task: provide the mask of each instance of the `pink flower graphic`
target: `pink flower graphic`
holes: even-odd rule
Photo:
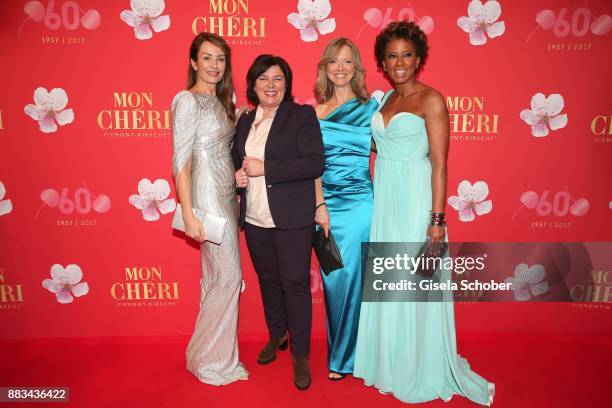
[[[514,277],[509,277],[505,279],[505,283],[509,283],[511,284],[510,288],[514,291],[514,298],[518,301],[528,301],[532,296],[537,296],[546,293],[548,290],[548,284],[546,281],[542,281],[545,276],[545,269],[543,265],[539,264],[535,264],[530,267],[526,263],[522,263],[517,265],[514,271]]]
[[[462,16],[456,21],[459,27],[469,34],[469,40],[472,45],[484,45],[487,41],[487,37],[492,38],[500,36],[505,32],[505,24],[503,21],[497,22],[501,14],[501,7],[498,1],[492,0],[488,1],[483,5],[480,0],[472,0],[468,6],[468,17]]]
[[[33,119],[39,122],[39,127],[42,133],[51,133],[57,131],[57,124],[62,126],[73,122],[74,118],[74,113],[72,109],[64,109],[69,101],[66,92],[60,88],[55,88],[48,92],[46,88],[38,87],[34,93],[34,99],[35,105],[29,104],[24,107],[24,112]]]
[[[170,25],[170,17],[167,15],[161,15],[165,7],[164,0],[131,0],[130,3],[132,10],[123,10],[120,14],[121,19],[134,29],[135,37],[140,40],[150,39],[153,35],[153,31],[160,32],[168,29]]]
[[[71,303],[73,300],[73,296],[78,297],[86,295],[89,291],[89,287],[87,282],[80,282],[83,277],[82,269],[77,264],[68,264],[65,269],[62,265],[54,264],[50,271],[52,279],[44,279],[42,282],[42,286],[51,292],[56,294],[57,301],[62,304]]]
[[[6,193],[6,190],[4,185],[0,180],[0,216],[5,215],[11,212],[13,207],[12,208],[12,203],[10,199],[3,199]]]
[[[139,181],[138,188],[139,194],[134,194],[129,197],[129,201],[133,206],[142,211],[144,220],[149,221],[157,221],[160,217],[159,213],[166,214],[172,212],[176,209],[176,202],[174,198],[167,199],[171,190],[168,182],[163,179],[157,179],[153,184],[148,178],[144,178]]]
[[[459,212],[459,221],[468,222],[475,220],[475,216],[474,211],[478,216],[488,214],[492,209],[492,200],[485,200],[489,193],[489,189],[487,183],[483,181],[477,181],[472,185],[468,180],[463,180],[458,187],[458,196],[452,196],[448,198],[448,203],[451,207]]]
[[[298,13],[290,13],[287,18],[288,22],[296,28],[300,30],[300,36],[303,41],[308,42],[316,41],[318,38],[317,29],[321,35],[324,35],[333,32],[337,26],[334,18],[326,19],[329,15],[331,11],[330,0],[299,0],[298,5]]]
[[[532,126],[532,135],[535,137],[546,137],[549,133],[549,129],[554,130],[560,129],[566,126],[568,121],[567,113],[559,115],[564,106],[564,102],[563,97],[559,94],[551,94],[547,99],[543,93],[536,93],[531,100],[531,110],[525,109],[520,113],[520,117],[528,124]]]

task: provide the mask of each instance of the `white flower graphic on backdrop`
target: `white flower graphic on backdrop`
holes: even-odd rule
[[[543,265],[539,264],[535,264],[530,267],[526,263],[521,263],[515,267],[514,273],[514,277],[509,277],[505,279],[505,283],[510,283],[510,287],[514,292],[515,301],[526,301],[530,299],[532,295],[537,296],[546,293],[548,290],[548,283],[543,280],[545,276],[545,269]]]
[[[489,189],[487,183],[483,181],[476,181],[473,185],[467,180],[463,180],[458,187],[458,196],[452,196],[448,198],[448,203],[451,207],[459,212],[459,221],[468,222],[475,220],[475,213],[480,216],[491,212],[492,208],[492,200],[485,200],[489,193]]]
[[[3,199],[6,193],[6,190],[4,185],[0,180],[0,216],[10,213],[13,209],[11,200],[9,199]]]
[[[64,304],[73,302],[73,296],[78,297],[86,295],[89,291],[89,287],[87,282],[81,282],[83,275],[81,268],[75,264],[68,264],[65,269],[62,265],[54,264],[50,271],[52,279],[44,279],[42,282],[42,286],[51,292],[56,294],[56,298],[58,302]]]
[[[501,7],[498,1],[490,0],[483,4],[478,0],[472,0],[468,6],[468,17],[462,16],[457,21],[457,25],[467,33],[469,33],[469,40],[472,45],[484,45],[487,41],[487,37],[492,38],[500,36],[505,32],[505,23],[502,21],[497,21],[501,14]]]
[[[334,18],[327,18],[331,12],[331,5],[329,0],[299,0],[298,5],[298,13],[290,13],[287,18],[288,22],[296,28],[300,30],[300,36],[303,41],[308,42],[316,41],[318,38],[317,30],[322,35],[328,34],[334,31],[336,27],[336,23]]]
[[[166,30],[170,27],[170,17],[167,15],[161,15],[165,7],[164,0],[131,0],[130,3],[132,10],[123,10],[120,14],[121,19],[134,29],[135,37],[140,40],[150,39],[153,35],[153,31],[158,32]]]
[[[554,130],[560,129],[566,126],[568,121],[568,114],[558,114],[563,110],[564,104],[563,97],[559,94],[551,94],[547,99],[543,93],[536,93],[531,100],[531,110],[527,109],[521,111],[520,116],[527,124],[531,125],[533,137],[546,137],[549,133],[549,129]]]
[[[39,122],[39,127],[42,133],[51,133],[57,131],[57,123],[61,126],[74,122],[74,113],[72,109],[64,109],[69,101],[66,92],[60,88],[55,88],[48,92],[46,88],[38,87],[34,93],[34,100],[35,104],[29,104],[24,107],[24,112],[33,119]]]
[[[165,214],[172,212],[176,209],[176,202],[174,198],[167,198],[171,190],[168,182],[163,179],[157,179],[153,184],[148,178],[142,178],[138,184],[138,188],[139,194],[134,194],[129,197],[129,201],[133,206],[142,211],[144,220],[149,221],[157,221],[160,217],[160,213]]]

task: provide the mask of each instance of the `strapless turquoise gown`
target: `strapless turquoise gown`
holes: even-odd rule
[[[330,215],[331,229],[343,258],[344,268],[332,272],[328,275],[322,274],[327,315],[328,351],[328,370],[340,373],[353,373],[355,347],[360,306],[361,286],[360,264],[361,242],[368,242],[373,199],[369,163],[371,144],[371,118],[378,105],[374,98],[363,104],[355,98],[346,102],[320,121],[325,151],[326,167],[322,177],[323,194]]]
[[[455,394],[462,395],[479,404],[490,405],[495,387],[470,369],[468,362],[457,354],[453,302],[363,302],[361,308],[355,359],[354,376],[364,379],[365,383],[408,403],[426,402],[438,398],[448,400]],[[377,110],[372,119],[372,132],[377,148],[374,176],[374,199],[370,240],[374,242],[422,242],[426,237],[432,202],[431,163],[428,157],[428,140],[424,119],[414,114],[402,112],[391,118],[385,130],[382,115]],[[381,108],[386,101],[392,91],[385,95],[381,103]],[[448,276],[442,276],[442,282],[451,277],[447,270]]]

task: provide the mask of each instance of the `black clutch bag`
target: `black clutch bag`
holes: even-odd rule
[[[315,253],[318,259],[322,271],[327,275],[333,271],[344,267],[341,255],[330,229],[328,237],[326,237],[323,229],[319,229],[315,233],[313,245]]]
[[[440,265],[440,259],[446,256],[448,249],[448,242],[436,243],[430,241],[428,236],[417,253],[416,258],[421,258],[420,265],[416,268],[415,273],[424,278],[428,279],[432,277],[436,269],[436,266]]]

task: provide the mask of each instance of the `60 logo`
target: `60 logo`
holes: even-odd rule
[[[612,27],[612,16],[605,14],[597,17],[587,8],[577,8],[570,14],[567,8],[561,8],[557,14],[552,10],[542,10],[536,14],[535,19],[538,25],[530,34],[527,39],[528,42],[534,32],[541,28],[545,30],[551,30],[554,35],[559,38],[565,37],[571,33],[574,37],[584,37],[589,31],[595,35],[602,36],[608,33]]]
[[[63,26],[66,30],[75,30],[82,26],[87,29],[94,30],[100,26],[101,20],[100,14],[97,10],[93,9],[84,12],[75,1],[64,1],[61,5],[56,7],[56,0],[49,0],[46,7],[40,1],[28,1],[24,6],[24,11],[28,17],[24,21],[19,29],[19,34],[24,24],[30,19],[36,22],[43,22],[48,29],[55,30]]]
[[[47,188],[41,192],[40,197],[43,203],[36,215],[36,219],[41,211],[45,206],[53,207],[57,207],[62,214],[72,214],[75,210],[81,214],[88,214],[93,210],[99,213],[105,213],[109,211],[111,207],[111,200],[106,194],[94,195],[87,187],[82,187],[72,190],[66,187],[61,189],[61,192],[51,188]]]
[[[575,216],[583,216],[588,213],[590,206],[589,201],[584,198],[574,199],[567,190],[556,192],[553,196],[550,190],[543,191],[541,195],[533,191],[529,191],[525,192],[521,195],[520,200],[523,205],[516,211],[512,218],[513,220],[522,208],[533,210],[540,216],[548,216],[551,214],[560,217],[566,216],[570,213]]]
[[[419,27],[427,34],[430,34],[434,28],[434,20],[429,16],[418,17],[413,9],[409,7],[400,9],[395,15],[393,7],[388,7],[383,15],[383,11],[377,8],[371,8],[366,10],[363,15],[363,18],[366,23],[359,31],[355,37],[358,38],[364,28],[368,25],[376,29],[380,29],[387,26],[392,21],[405,21],[416,22]]]

